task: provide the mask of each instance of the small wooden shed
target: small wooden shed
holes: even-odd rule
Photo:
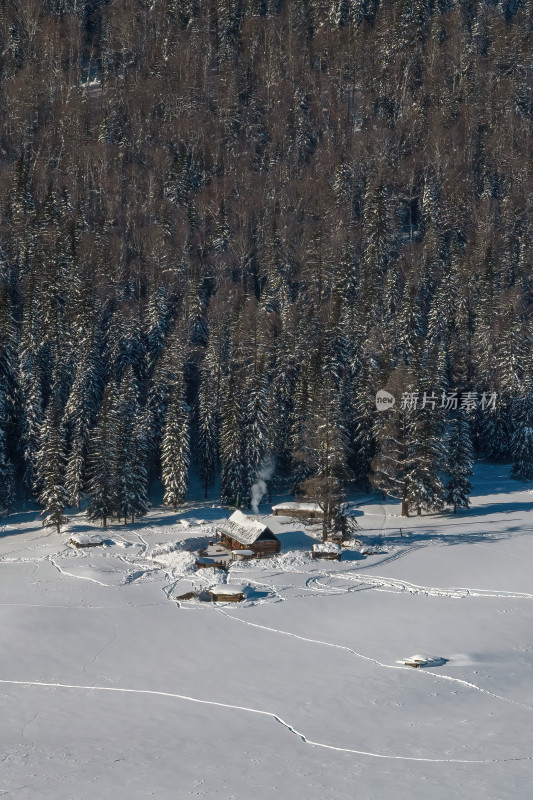
[[[315,559],[336,560],[340,562],[342,554],[340,545],[330,542],[324,542],[312,545],[312,558]]]
[[[219,584],[209,590],[212,602],[241,602],[246,598],[241,586],[229,584]]]
[[[91,534],[75,533],[70,537],[69,544],[70,544],[77,548],[85,548],[99,546],[104,544],[104,539],[98,534]]]
[[[252,552],[254,557],[269,557],[281,552],[281,542],[268,527],[253,517],[247,516],[237,509],[230,518],[216,527],[216,532],[220,539],[222,545],[234,551],[243,551]]]
[[[307,519],[322,519],[324,515],[323,511],[317,503],[309,502],[286,502],[275,505],[272,508],[273,515],[278,516],[286,516]]]

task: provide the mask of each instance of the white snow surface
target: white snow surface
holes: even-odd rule
[[[213,539],[214,525],[228,514],[224,509],[200,501],[188,503],[180,515],[154,505],[147,517],[133,526],[111,525],[100,548],[70,548],[67,536],[102,532],[76,514],[61,535],[42,528],[37,509],[0,520],[0,797],[24,800],[191,800],[272,800],[336,800],[353,796],[384,800],[527,800],[533,779],[533,503],[526,493],[528,486],[508,479],[509,467],[479,465],[470,509],[457,514],[396,518],[399,506],[370,497],[371,513],[360,516],[362,541],[388,550],[364,557],[357,551],[344,551],[342,562],[311,560],[310,549],[318,541],[311,527],[265,515],[260,518],[281,538],[283,552],[275,558],[234,563],[227,572],[193,569],[196,551]],[[175,596],[218,584],[246,586],[246,601],[237,605],[175,600]],[[407,653],[437,653],[423,669],[414,669],[397,660]],[[179,522],[201,516],[205,521],[189,529]]]

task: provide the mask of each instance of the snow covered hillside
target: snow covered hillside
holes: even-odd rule
[[[0,795],[25,800],[133,800],[205,797],[231,800],[372,798],[406,800],[461,798],[495,800],[529,798],[533,776],[532,722],[533,718],[533,496],[526,485],[508,479],[508,467],[481,466],[477,469],[471,510],[456,514],[400,518],[398,504],[381,503],[376,494],[362,502],[357,518],[369,556],[356,547],[343,551],[341,562],[312,560],[310,552],[321,528],[259,511],[282,542],[282,554],[268,560],[235,563],[228,572],[194,569],[194,552],[213,538],[213,523],[228,516],[228,510],[211,504],[187,504],[181,514],[157,507],[139,524],[96,529],[80,514],[58,535],[43,528],[36,512],[20,513],[0,521],[0,726],[2,753]],[[244,603],[233,604],[174,599],[222,583],[234,584],[245,596]],[[86,549],[68,544],[74,534],[82,544],[89,533],[103,533],[104,544]],[[415,654],[432,654],[429,663],[416,669],[403,663]]]

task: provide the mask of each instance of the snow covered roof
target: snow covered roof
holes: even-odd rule
[[[237,509],[229,519],[217,526],[218,531],[224,533],[241,544],[248,545],[255,543],[265,533],[269,533],[269,538],[274,536],[268,527],[253,517],[247,516]]]
[[[209,589],[209,591],[217,595],[227,594],[231,595],[240,594],[244,593],[244,587],[239,584],[216,584]]]
[[[99,545],[103,544],[104,540],[99,534],[95,534],[73,533],[70,537],[70,542],[76,545],[81,546],[92,546]]]
[[[447,659],[442,657],[433,655],[416,654],[398,661],[396,662],[408,666],[416,667],[425,666],[436,667],[441,666],[447,662]]]
[[[287,512],[296,511],[321,512],[322,510],[318,503],[306,502],[295,502],[289,501],[272,506],[272,511],[289,511]]]

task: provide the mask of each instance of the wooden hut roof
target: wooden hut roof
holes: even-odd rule
[[[215,594],[220,595],[226,594],[227,595],[244,594],[247,587],[241,584],[216,584],[210,587],[209,591]]]
[[[322,512],[321,506],[317,503],[311,502],[300,502],[288,501],[272,506],[273,510],[307,511],[318,512]]]
[[[217,526],[218,531],[225,534],[243,545],[248,545],[253,544],[260,539],[277,539],[270,529],[265,525],[253,517],[247,516],[237,509],[229,519]]]

